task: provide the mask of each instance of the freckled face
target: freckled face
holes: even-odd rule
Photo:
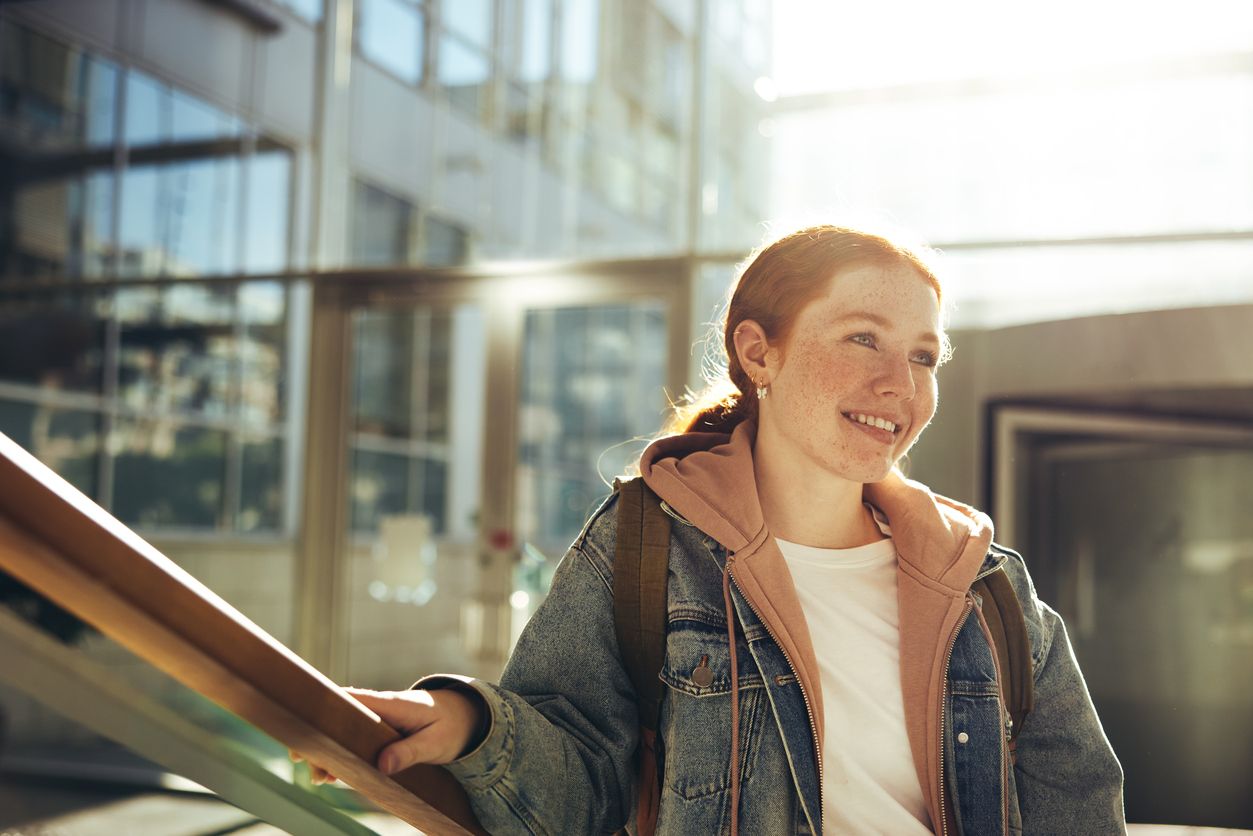
[[[798,476],[815,467],[844,479],[863,483],[883,480],[897,460],[905,454],[934,415],[938,394],[935,367],[941,352],[938,297],[930,284],[910,265],[852,267],[835,274],[826,293],[803,308],[771,368],[769,397],[761,404],[760,433],[772,436],[771,448],[788,459]]]

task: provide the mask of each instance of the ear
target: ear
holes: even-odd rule
[[[738,324],[733,335],[733,342],[740,365],[754,382],[759,385],[768,385],[777,369],[779,358],[779,351],[771,346],[763,329],[756,321],[747,319]]]

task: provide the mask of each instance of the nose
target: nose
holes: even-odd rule
[[[915,396],[916,386],[914,378],[914,366],[907,356],[893,356],[886,354],[880,355],[882,359],[875,382],[875,390],[877,394],[887,396],[895,396],[903,400],[910,400]]]

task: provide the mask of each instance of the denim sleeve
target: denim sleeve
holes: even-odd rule
[[[1034,707],[1024,720],[1017,740],[1015,777],[1023,834],[1083,833],[1096,835],[1125,833],[1122,769],[1102,728],[1068,638],[1064,624],[1057,612],[1037,599],[1026,580],[1029,597],[1024,599],[1024,610],[1036,633]]]
[[[524,630],[497,686],[477,680],[464,681],[484,699],[493,717],[489,733],[475,750],[445,767],[465,787],[479,821],[492,834],[587,834],[615,832],[625,824],[633,806],[638,721],[634,690],[618,656],[608,562],[596,545],[581,538],[564,558],[555,573],[550,592]],[[441,687],[450,683],[443,677],[420,680],[415,687]]]

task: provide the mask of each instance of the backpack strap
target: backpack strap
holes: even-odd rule
[[[1012,753],[1024,720],[1034,706],[1034,680],[1029,639],[1021,604],[1006,573],[999,569],[979,579],[970,587],[983,599],[982,613],[989,628],[1003,682],[1003,698],[1011,723],[1009,739]]]
[[[613,591],[615,625],[621,657],[637,693],[641,727],[656,732],[664,686],[659,677],[664,659],[667,618],[667,591],[670,533],[670,518],[661,508],[659,499],[639,477],[616,485],[619,493]]]
[[[659,676],[665,658],[670,521],[658,497],[639,478],[614,484],[619,494],[613,588],[615,629],[621,658],[637,694],[640,728],[640,745],[637,753],[639,794],[636,816],[637,834],[651,836],[655,829],[660,797],[660,766],[657,748],[657,733],[664,686]]]

